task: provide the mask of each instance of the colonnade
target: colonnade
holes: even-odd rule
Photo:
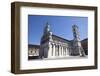
[[[69,55],[68,52],[68,46],[64,45],[51,43],[49,47],[49,52],[50,50],[49,55],[50,56],[54,57],[57,56],[57,57],[60,56],[58,57],[68,56]],[[51,52],[51,56],[50,54]]]

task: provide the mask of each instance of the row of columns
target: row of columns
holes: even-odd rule
[[[57,44],[59,45],[55,44],[52,44],[52,42],[49,47],[49,54],[50,56],[50,52],[52,57],[59,56],[59,57],[63,56],[67,56],[68,54],[68,48],[65,46]]]

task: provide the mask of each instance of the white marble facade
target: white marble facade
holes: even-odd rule
[[[73,28],[73,33],[74,39],[70,41],[66,39],[62,38],[58,36],[54,35],[53,34],[50,30],[50,25],[47,23],[44,29],[44,32],[42,37],[41,40],[39,54],[39,58],[60,58],[58,57],[62,58],[60,57],[75,56],[85,56],[84,50],[83,49],[81,45],[81,43],[79,37],[78,27],[75,25],[73,25],[72,30]]]
[[[56,57],[66,57],[66,56],[69,56],[69,50],[70,49],[67,43],[57,42],[57,41],[51,41],[51,42],[48,42],[43,45],[41,45],[41,47],[43,50],[39,50],[42,51],[44,54],[42,54],[42,56],[44,55],[44,58],[56,58]],[[45,55],[46,54],[46,55]]]

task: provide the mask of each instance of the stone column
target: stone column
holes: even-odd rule
[[[55,44],[53,44],[53,57],[55,57]]]
[[[51,42],[51,56],[53,56],[53,44]]]
[[[67,46],[66,50],[67,48],[67,56],[69,56],[69,50]]]
[[[62,48],[60,44],[61,51],[60,49],[61,57],[62,55]]]
[[[61,50],[60,45],[58,45],[59,47],[58,52],[59,50],[59,58],[61,55]]]
[[[63,48],[63,57],[65,52],[64,51],[64,45]]]
[[[57,53],[58,51],[57,56],[59,56],[59,45],[57,45]]]
[[[67,47],[68,51],[68,55],[70,56],[71,54],[69,48],[70,47]],[[72,49],[71,48],[71,50],[72,50]]]
[[[62,47],[62,56],[64,56],[63,45]]]
[[[57,45],[57,56],[59,56],[59,45]]]
[[[57,47],[55,43],[55,56],[57,56]]]
[[[60,56],[60,45],[58,45],[58,56]]]
[[[59,52],[60,56],[59,54],[60,58],[62,54],[61,53],[61,45],[59,45]]]
[[[67,54],[67,48],[65,46],[65,57]]]
[[[66,50],[65,56],[66,55],[67,56],[68,55],[67,52],[67,46],[65,50]]]
[[[63,56],[63,47],[61,45],[61,56]]]
[[[66,48],[64,46],[64,56],[66,56]]]
[[[52,47],[51,43],[49,43],[48,52],[48,58],[51,58],[52,56]]]

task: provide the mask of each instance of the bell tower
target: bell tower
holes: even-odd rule
[[[48,22],[47,22],[45,27],[44,30],[44,34],[46,34],[50,32],[50,26]]]
[[[85,53],[83,48],[81,44],[80,37],[79,33],[78,26],[74,25],[72,26],[73,32],[73,38],[74,36],[73,43],[73,50],[72,55],[76,56],[80,55],[78,56],[85,56]]]
[[[52,34],[49,23],[47,21],[45,28],[44,26],[44,31],[43,35],[42,40],[46,40],[51,41],[52,39]]]
[[[43,35],[41,39],[40,48],[41,49],[39,53],[40,58],[47,58],[51,57],[52,52],[51,54],[52,50],[51,51],[52,44],[51,46],[52,38],[52,34],[49,23],[47,22],[45,26],[43,31]]]

